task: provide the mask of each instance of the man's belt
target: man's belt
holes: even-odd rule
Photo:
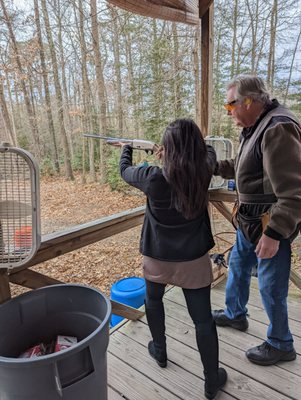
[[[239,193],[238,197],[239,199],[239,203],[250,204],[272,204],[277,202],[277,198],[274,193],[268,194],[245,194]]]

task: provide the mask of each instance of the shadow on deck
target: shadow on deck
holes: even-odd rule
[[[147,344],[150,339],[150,335],[145,317],[135,322],[128,321],[111,332],[108,354],[108,370],[109,400],[170,400],[174,399],[193,400],[205,399],[203,392],[204,385],[202,367],[196,345],[194,329],[186,308],[184,299],[181,289],[174,287],[167,291],[165,295],[166,324],[168,353],[168,365],[166,369],[162,369],[148,356]],[[301,302],[294,300],[289,300],[289,307],[290,327],[294,337],[296,350],[299,356],[294,362],[280,363],[275,366],[265,367],[257,366],[249,362],[245,356],[246,349],[259,344],[265,339],[268,321],[257,290],[252,288],[249,302],[250,326],[247,332],[240,332],[231,328],[218,328],[220,348],[220,364],[228,370],[228,383],[215,399],[220,400],[236,399],[245,400],[270,400],[301,399]],[[224,302],[224,283],[212,289],[212,308],[223,308]]]

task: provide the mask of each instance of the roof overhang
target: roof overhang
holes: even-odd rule
[[[195,25],[199,23],[199,19],[204,15],[214,0],[106,0],[111,4],[119,7],[131,12],[145,16],[167,20]]]

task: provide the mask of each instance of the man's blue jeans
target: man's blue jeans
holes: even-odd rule
[[[258,280],[259,288],[263,304],[269,318],[270,322],[267,332],[267,342],[271,345],[281,350],[288,351],[293,350],[293,339],[288,324],[287,299],[289,278],[291,263],[291,248],[289,240],[281,240],[278,252],[272,259],[261,259],[256,257],[255,250],[256,246],[245,239],[241,231],[237,230],[236,242],[231,252],[229,263],[229,273],[226,288],[226,306],[225,315],[232,319],[247,314],[247,310],[246,306],[248,302],[252,268],[258,263]]]

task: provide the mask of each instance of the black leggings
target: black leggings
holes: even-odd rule
[[[213,380],[216,376],[218,368],[218,341],[215,323],[212,317],[211,309],[210,294],[211,287],[209,286],[197,289],[182,289],[184,294],[189,314],[195,326],[196,332],[196,339],[204,369],[204,374]],[[162,349],[166,347],[165,326],[165,318],[163,300],[166,285],[152,282],[146,280],[146,299],[145,303],[146,315],[153,340],[157,346],[161,347]]]

